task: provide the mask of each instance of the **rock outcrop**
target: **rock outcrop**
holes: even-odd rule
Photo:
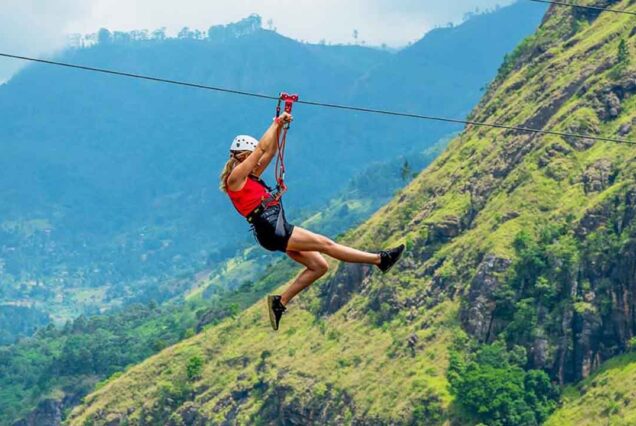
[[[352,295],[360,290],[365,284],[365,282],[370,275],[372,270],[370,265],[356,264],[342,264],[334,275],[321,287],[321,314],[330,314],[337,311],[349,301]]]
[[[496,305],[495,294],[500,285],[505,277],[505,273],[513,262],[509,259],[488,255],[484,259],[478,267],[469,289],[468,294],[462,309],[460,317],[465,330],[481,342],[488,342],[498,328],[496,324],[493,324]]]
[[[56,426],[61,425],[64,407],[64,405],[62,401],[54,399],[48,399],[40,402],[36,408],[25,418],[15,423],[14,426]]]
[[[586,194],[604,191],[613,181],[615,176],[614,175],[612,164],[608,159],[600,159],[588,167],[583,174],[582,180]]]

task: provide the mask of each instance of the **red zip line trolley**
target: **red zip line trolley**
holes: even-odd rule
[[[276,190],[275,198],[278,202],[287,190],[287,187],[284,181],[285,177],[285,167],[284,160],[287,134],[290,127],[290,123],[286,123],[280,133],[279,131],[277,145],[278,143],[276,166],[275,170]],[[293,104],[299,100],[298,94],[289,94],[281,91],[276,108],[276,118],[280,117],[281,107],[284,101],[284,112],[292,114]]]

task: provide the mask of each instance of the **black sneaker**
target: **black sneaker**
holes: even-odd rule
[[[281,317],[286,310],[286,308],[281,302],[281,296],[277,295],[271,295],[267,297],[269,316],[272,328],[275,330],[278,330]]]
[[[402,244],[400,246],[387,250],[380,252],[381,262],[378,268],[384,273],[388,272],[397,262],[400,258],[406,246]]]

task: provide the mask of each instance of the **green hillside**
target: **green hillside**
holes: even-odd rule
[[[33,423],[59,424],[63,418],[62,413],[71,409],[102,380],[116,374],[173,344],[252,305],[283,281],[290,279],[295,274],[295,267],[289,259],[276,259],[253,246],[216,268],[198,274],[183,304],[180,297],[158,308],[154,302],[147,306],[132,306],[116,313],[99,315],[89,318],[82,316],[58,329],[51,325],[38,331],[34,336],[0,348],[0,426],[12,425],[19,419]],[[449,141],[445,138],[433,148],[421,153],[412,153],[407,157],[374,164],[352,179],[340,193],[328,203],[329,208],[322,212],[309,212],[301,225],[336,235],[354,224],[359,224],[390,199],[394,192],[413,178],[412,170],[421,170],[433,160]]]
[[[574,386],[567,388],[564,394],[562,407],[554,413],[545,424],[549,426],[563,426],[567,425],[588,426],[606,424],[625,426],[636,424],[636,389],[634,385],[636,381],[636,354],[632,353],[612,359],[602,366],[600,370],[587,379]]]
[[[366,267],[343,265],[293,303],[278,333],[270,331],[263,302],[152,357],[92,393],[71,413],[69,424],[444,424],[534,425],[543,422],[557,406],[559,393],[552,383],[568,385],[586,378],[603,363],[627,350],[636,331],[635,307],[636,239],[636,147],[569,137],[527,135],[498,129],[467,128],[437,160],[368,221],[342,238],[346,243],[372,250],[405,241],[409,250],[402,262],[386,277]],[[471,116],[474,120],[635,139],[636,110],[633,16],[551,7],[540,29],[506,58],[499,75]],[[563,408],[552,415],[569,419],[578,399],[567,389]],[[636,11],[630,1],[618,1],[611,7]],[[622,406],[619,413],[629,419],[629,404]],[[608,416],[602,412],[588,414],[588,418]]]

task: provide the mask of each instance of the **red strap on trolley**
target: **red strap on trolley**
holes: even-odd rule
[[[278,144],[275,177],[277,184],[277,189],[276,200],[280,200],[283,194],[287,191],[287,187],[284,181],[285,177],[285,166],[284,161],[287,133],[290,127],[290,123],[286,123],[278,135]],[[287,113],[291,114],[294,102],[297,102],[299,98],[297,94],[290,95],[284,92],[280,94],[276,110],[276,117],[279,118],[281,111],[281,104],[285,102],[284,111]]]

